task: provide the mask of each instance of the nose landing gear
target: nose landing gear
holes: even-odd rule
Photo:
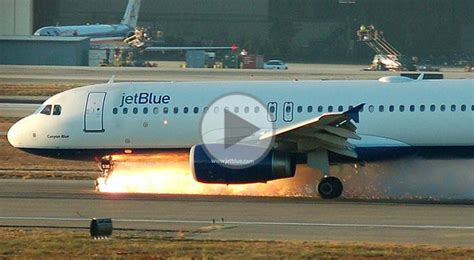
[[[318,191],[322,199],[334,199],[338,197],[342,194],[343,189],[343,185],[341,181],[338,178],[330,176],[331,177],[324,177],[320,182],[318,185]]]
[[[103,179],[106,181],[112,170],[113,165],[112,161],[112,157],[109,155],[110,156],[105,156],[100,159],[98,163],[98,166],[101,171],[98,178],[95,181],[95,187],[96,191],[99,191],[99,179]]]

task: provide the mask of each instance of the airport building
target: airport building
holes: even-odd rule
[[[0,64],[21,65],[30,65],[34,64],[41,65],[81,66],[89,66],[89,50],[90,46],[88,37],[47,37],[25,36],[0,36],[0,50],[9,50],[7,51],[0,51]]]
[[[2,0],[0,3],[0,35],[31,35],[33,32],[33,0]]]
[[[356,42],[355,32],[361,23],[373,24],[382,30],[391,43],[407,55],[428,56],[446,56],[455,53],[474,52],[474,36],[471,32],[473,27],[472,18],[474,11],[474,1],[469,0],[449,1],[440,0],[424,1],[399,0],[395,1],[385,0],[381,1],[359,0],[350,1],[330,0],[305,0],[296,2],[291,0],[208,0],[204,1],[184,0],[143,0],[138,24],[162,31],[165,44],[173,45],[220,44],[236,43],[254,53],[264,54],[269,58],[283,58],[291,60],[311,59],[315,61],[348,60],[365,60],[373,53],[367,47]],[[45,25],[58,24],[78,24],[87,22],[115,23],[121,19],[127,0],[42,0],[35,2],[34,29]]]
[[[474,9],[474,1],[470,0],[447,1],[443,0],[420,1],[402,0],[393,1],[389,0],[374,1],[366,0],[304,0],[296,2],[292,0],[241,0],[237,1],[225,0],[142,0],[138,24],[162,32],[161,39],[165,45],[176,46],[191,45],[196,46],[221,45],[235,43],[253,53],[263,54],[268,58],[282,58],[290,61],[331,62],[349,62],[366,61],[372,54],[371,50],[364,45],[357,42],[355,33],[361,24],[373,24],[382,30],[391,43],[403,53],[410,56],[431,57],[449,57],[459,55],[474,56],[474,25],[471,20]],[[41,27],[49,25],[67,25],[91,23],[119,23],[128,0],[5,0],[0,2],[1,22],[0,35],[26,35]]]

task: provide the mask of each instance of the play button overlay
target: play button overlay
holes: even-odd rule
[[[260,130],[260,128],[247,121],[232,113],[225,109],[224,112],[224,144],[226,149],[231,147],[231,146],[236,144],[246,138],[252,136]]]
[[[257,99],[249,95],[237,93],[221,96],[208,106],[202,117],[200,128],[201,140],[206,152],[214,162],[226,167],[239,169],[250,167],[260,162],[271,149],[273,142],[273,138],[259,139],[262,134],[274,131],[274,127],[273,122],[269,121],[268,113],[265,105]]]

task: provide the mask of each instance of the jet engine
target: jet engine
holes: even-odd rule
[[[204,145],[196,145],[191,148],[190,155],[190,162],[193,175],[196,181],[204,183],[233,184],[242,184],[264,182],[277,179],[293,177],[295,174],[295,163],[290,154],[281,151],[271,150],[261,159],[252,164],[247,165],[241,168],[234,167],[227,165],[225,161],[221,161],[210,156]],[[244,145],[235,144],[242,148],[243,153],[253,149],[261,149],[263,148]],[[238,160],[242,158],[226,158],[226,161]]]

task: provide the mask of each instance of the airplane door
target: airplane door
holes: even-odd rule
[[[90,92],[87,98],[84,117],[84,132],[101,132],[105,131],[103,127],[103,109],[106,93],[104,92]]]
[[[293,119],[293,102],[286,102],[284,103],[283,112],[283,120],[286,122],[291,122]]]
[[[277,103],[275,102],[269,102],[267,105],[267,120],[270,122],[275,122],[277,118]]]

